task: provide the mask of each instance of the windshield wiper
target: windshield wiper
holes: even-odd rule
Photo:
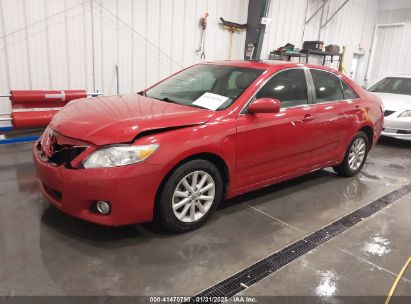
[[[145,95],[145,96],[156,99],[162,101],[170,103],[178,104],[180,105],[192,107],[203,109],[205,109],[210,110],[205,107],[200,106],[192,104],[179,103],[179,102],[169,98],[170,97],[157,97]]]
[[[209,110],[211,110],[205,107],[193,104],[186,104],[188,105],[184,104],[187,106],[197,108]]]
[[[177,101],[175,101],[167,97],[162,97],[164,98],[156,98],[156,99],[167,102],[172,103],[177,103]]]

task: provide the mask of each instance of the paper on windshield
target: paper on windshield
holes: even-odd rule
[[[223,96],[207,92],[208,93],[205,93],[192,103],[195,105],[203,107],[211,110],[215,110],[219,108],[222,104],[228,100],[230,98]]]

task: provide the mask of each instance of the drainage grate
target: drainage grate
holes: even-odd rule
[[[402,187],[387,194],[359,209],[358,209],[325,227],[265,258],[222,281],[191,298],[190,303],[203,303],[205,298],[229,298],[249,287],[315,248],[331,239],[375,213],[411,192],[411,183]],[[216,304],[221,302],[212,302]]]

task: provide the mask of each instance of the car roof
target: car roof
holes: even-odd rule
[[[219,61],[213,61],[203,62],[206,64],[224,65],[260,69],[277,69],[279,70],[289,68],[302,67],[306,67],[319,69],[329,71],[336,72],[336,70],[328,67],[317,65],[299,63],[287,61],[269,60],[223,60]]]

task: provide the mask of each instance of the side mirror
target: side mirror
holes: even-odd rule
[[[270,113],[274,114],[280,112],[280,101],[276,99],[268,98],[259,98],[261,99],[257,99],[252,102],[248,109],[248,112],[252,114],[263,113]]]

